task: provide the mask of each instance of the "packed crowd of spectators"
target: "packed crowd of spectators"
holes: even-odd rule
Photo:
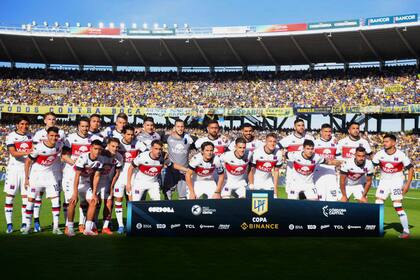
[[[405,153],[409,156],[416,168],[417,172],[420,172],[420,137],[415,134],[408,134],[401,132],[396,134],[398,143],[397,146]],[[7,148],[4,143],[7,135],[9,133],[14,129],[13,125],[6,125],[2,124],[0,127],[0,165],[6,165],[8,160],[8,155]],[[368,140],[374,153],[382,149],[382,141],[384,133],[365,133],[361,135]],[[278,131],[270,131],[266,130],[256,132],[258,139],[264,140],[266,134],[270,132],[277,132],[281,138],[289,134],[291,131],[286,130]],[[230,130],[223,132],[228,139],[233,140],[240,136],[240,130]],[[188,129],[188,133],[195,136],[200,137],[204,135],[205,131],[201,129]],[[63,124],[59,126],[67,133],[75,132],[75,126]],[[334,136],[337,140],[337,141],[346,136],[345,134],[336,132]],[[31,131],[34,132],[42,127],[39,125],[31,125]],[[157,131],[161,134],[166,134],[171,131],[168,129],[160,129]],[[318,131],[313,131],[312,133],[315,138],[319,137]]]
[[[417,71],[415,67],[387,67],[382,71],[376,68],[349,69],[346,73],[342,70],[284,71],[277,74],[270,72],[247,72],[243,74],[236,72],[216,72],[210,78],[209,73],[183,73],[179,76],[174,73],[150,73],[145,77],[144,73],[136,72],[82,71],[0,68],[0,103],[7,104],[33,105],[106,106],[152,107],[168,108],[189,107],[215,108],[220,107],[244,108],[249,107],[314,107],[342,105],[347,106],[386,105],[404,105],[420,102],[420,89],[418,85]],[[49,92],[44,89],[57,89]]]

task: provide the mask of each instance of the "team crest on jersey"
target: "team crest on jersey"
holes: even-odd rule
[[[268,212],[268,193],[252,193],[252,212],[260,216],[263,215]]]

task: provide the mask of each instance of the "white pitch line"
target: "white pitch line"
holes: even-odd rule
[[[420,198],[414,197],[404,196],[404,199],[419,200],[420,200]],[[369,197],[377,197],[374,195],[370,195],[368,194]]]

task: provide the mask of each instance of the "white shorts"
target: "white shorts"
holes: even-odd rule
[[[102,200],[107,200],[111,199],[110,192],[110,182],[109,184],[101,185],[98,186],[98,194]]]
[[[242,182],[236,182],[229,184],[229,181],[223,188],[221,194],[222,198],[231,198],[233,194],[236,194],[238,198],[245,198],[246,194],[247,184],[245,181],[240,181]]]
[[[404,179],[402,178],[396,178],[392,180],[380,180],[376,193],[376,197],[385,201],[389,195],[392,201],[401,200],[403,199],[403,195],[402,190],[404,183]]]
[[[20,194],[23,196],[27,195],[27,191],[24,186],[25,177],[25,173],[23,168],[15,167],[8,167],[6,173],[6,175],[4,187],[4,192],[9,195],[14,196],[20,191]]]
[[[211,180],[207,180],[209,181],[195,181],[194,184],[194,191],[196,195],[196,198],[199,199],[202,195],[206,195],[208,199],[212,198],[213,195],[217,188],[215,181]]]
[[[92,191],[90,183],[79,183],[78,190],[78,195],[81,203],[85,202],[90,199],[91,199],[92,195]],[[69,181],[67,181],[64,186],[64,194],[65,202],[68,203],[73,195],[74,191],[74,183]]]
[[[132,201],[140,201],[143,196],[143,195],[146,191],[151,199],[152,200],[160,200],[160,186],[158,182],[156,182],[146,183],[135,180],[132,185],[131,198]]]
[[[324,201],[338,201],[341,197],[341,192],[338,185],[337,176],[335,175],[330,174],[326,174],[321,176],[317,179],[315,183],[315,187],[317,191],[318,197],[319,200]]]
[[[122,198],[124,197],[126,193],[125,190],[126,190],[127,178],[123,177],[119,177],[117,181],[114,186],[114,197],[117,198]],[[132,179],[132,186],[134,186],[135,174],[133,174]],[[128,193],[127,194],[128,196]]]
[[[300,186],[292,185],[292,183],[289,187],[289,192],[287,193],[288,199],[292,199],[296,200],[299,199],[299,195],[301,192],[305,194],[306,199],[311,200],[318,200],[318,197],[317,190],[314,185],[298,185]]]
[[[346,191],[347,197],[349,200],[352,194],[353,196],[356,200],[360,200],[362,198],[364,190],[364,188],[362,184],[358,184],[356,185],[347,185],[346,187]]]
[[[47,198],[59,197],[60,195],[60,187],[58,183],[58,180],[52,176],[46,176],[42,173],[32,173],[30,176],[29,182],[28,197],[34,199],[39,196],[40,196],[41,193],[45,192]]]

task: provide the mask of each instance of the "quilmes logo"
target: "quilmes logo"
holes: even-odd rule
[[[326,204],[322,209],[323,215],[326,217],[339,215],[340,216],[344,216],[347,211],[347,209],[339,208],[329,208],[328,204],[327,206]]]
[[[268,212],[268,193],[252,193],[252,212],[260,216]]]

